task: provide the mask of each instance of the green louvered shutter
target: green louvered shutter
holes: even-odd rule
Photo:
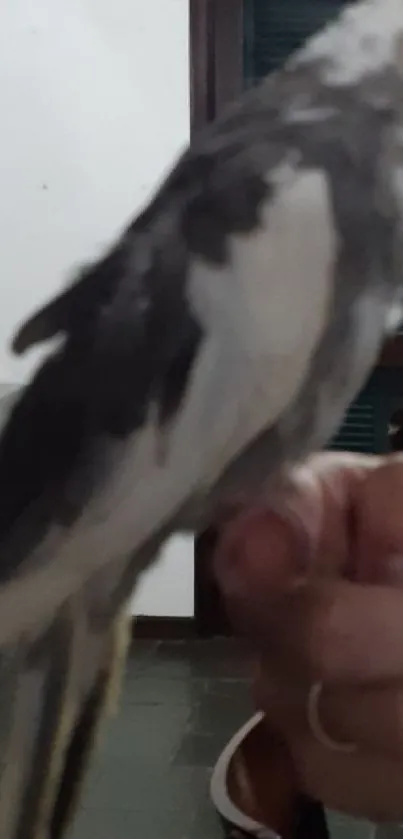
[[[291,52],[295,50],[308,38],[334,17],[344,5],[351,4],[351,0],[244,0],[244,77],[246,86],[253,85],[266,75],[283,64]]]
[[[338,432],[329,445],[329,449],[343,450],[367,453],[381,453],[389,451],[388,426],[394,412],[403,406],[403,371],[395,370],[380,369],[375,372],[348,411]]]
[[[372,453],[379,451],[379,447],[382,447],[382,435],[378,441],[376,431],[376,407],[370,393],[364,390],[360,396],[352,405],[348,411],[341,427],[329,446],[330,449]]]

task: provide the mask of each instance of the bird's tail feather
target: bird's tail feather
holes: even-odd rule
[[[62,839],[74,813],[75,805],[103,714],[110,706],[111,695],[116,692],[117,666],[124,658],[123,628],[128,624],[126,609],[121,608],[118,614],[109,615],[107,625],[94,627],[87,601],[81,594],[68,603],[40,639],[4,653],[0,675],[0,687],[3,714],[4,696],[8,698],[8,721],[0,733],[3,759],[0,769],[0,836],[4,839]]]

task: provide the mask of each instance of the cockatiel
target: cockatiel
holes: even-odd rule
[[[84,269],[77,282],[24,324],[12,343],[16,353],[60,335],[60,348],[49,355],[15,404],[0,440],[0,699],[8,716],[1,737],[0,839],[60,839],[68,823],[117,658],[118,638],[136,580],[171,532],[208,524],[221,504],[273,487],[291,464],[326,443],[371,369],[401,297],[403,213],[403,0],[367,0],[352,7],[290,59],[285,68],[248,93],[196,138],[150,203],[102,260]]]

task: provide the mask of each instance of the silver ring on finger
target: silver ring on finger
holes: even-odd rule
[[[324,747],[330,750],[350,754],[356,751],[357,744],[350,742],[339,742],[333,739],[326,731],[321,721],[319,709],[320,701],[323,690],[323,682],[316,682],[310,688],[307,699],[307,719],[310,730],[315,739]]]

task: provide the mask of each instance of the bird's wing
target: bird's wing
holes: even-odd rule
[[[86,270],[76,283],[21,328],[13,343],[17,351],[56,334],[63,336],[61,347],[47,358],[14,406],[0,441],[0,645],[14,640],[20,632],[45,620],[98,569],[115,558],[126,556],[173,523],[186,501],[208,489],[241,449],[282,414],[299,391],[324,328],[331,303],[336,242],[326,172],[293,165],[288,146],[266,138],[250,149],[249,136],[220,132],[185,154],[152,203],[126,232],[116,247],[100,262]]]
[[[6,839],[58,838],[64,829],[110,682],[118,632],[136,578],[174,526],[183,504],[212,484],[222,469],[254,435],[278,415],[300,385],[321,332],[329,294],[327,264],[332,235],[305,260],[307,282],[316,284],[316,304],[303,305],[289,339],[282,344],[278,324],[288,308],[286,292],[262,281],[271,265],[280,271],[282,281],[296,282],[295,261],[288,259],[287,236],[310,247],[324,215],[326,191],[314,180],[305,223],[300,211],[307,180],[296,172],[292,182],[275,197],[255,177],[249,214],[237,218],[235,208],[218,208],[213,226],[204,239],[211,256],[202,253],[196,232],[212,218],[212,208],[194,207],[199,223],[172,199],[167,216],[142,219],[132,227],[112,254],[84,274],[79,282],[22,328],[14,343],[17,349],[58,332],[65,333],[62,344],[43,364],[13,406],[0,440],[0,644],[3,665],[0,688],[8,698],[9,721],[1,742],[5,761],[0,768],[0,835]],[[245,276],[257,276],[254,304],[249,311]],[[252,324],[263,303],[272,316],[257,318],[257,333]],[[225,229],[217,236],[220,218]],[[269,225],[274,224],[276,246]],[[267,344],[271,327],[275,338]],[[279,353],[270,355],[277,342]],[[295,289],[297,299],[307,299]]]

